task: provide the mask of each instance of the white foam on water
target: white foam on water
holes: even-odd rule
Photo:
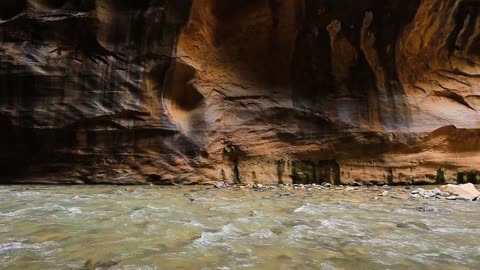
[[[335,223],[331,220],[325,219],[320,221],[320,226],[330,229],[334,229],[335,227]]]
[[[68,209],[63,206],[57,204],[47,203],[48,204],[44,204],[43,208],[41,208],[41,210],[52,211],[68,211],[66,210]]]
[[[202,228],[206,228],[207,227],[194,219],[193,219],[188,222],[184,223],[184,225],[198,227]]]
[[[1,244],[0,245],[0,254],[2,254],[19,250],[33,250],[37,251],[44,250],[47,246],[51,246],[53,242],[46,242],[38,244],[27,244],[22,242],[16,241],[12,242],[9,242]]]
[[[77,215],[82,213],[81,209],[78,207],[69,207],[71,208],[67,208],[67,209],[70,214]]]
[[[249,237],[250,238],[254,240],[257,239],[269,239],[276,238],[277,236],[276,234],[271,231],[267,229],[264,229],[257,232],[250,234]]]
[[[8,243],[0,244],[0,253],[5,253],[20,249],[24,248],[23,247],[23,243],[19,242],[10,242]]]
[[[338,269],[329,262],[322,262],[320,265],[320,269],[325,270],[336,270]]]
[[[297,208],[292,212],[296,213],[300,213],[315,214],[322,212],[320,211],[318,206],[310,204],[311,203],[307,203]]]
[[[30,207],[32,208],[27,208],[21,209],[14,211],[4,213],[0,213],[0,217],[20,217],[24,214],[30,211],[35,211],[42,210],[45,208],[41,207]]]
[[[193,247],[204,247],[216,245],[226,245],[225,240],[228,240],[238,238],[243,232],[232,224],[228,224],[223,226],[220,231],[216,232],[202,232],[201,237],[193,242]]]
[[[246,217],[241,217],[243,218],[239,218],[235,221],[239,221],[238,222],[246,224],[251,222],[250,218]]]

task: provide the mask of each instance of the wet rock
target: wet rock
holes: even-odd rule
[[[426,191],[422,188],[417,188],[413,190],[412,189],[411,194],[421,194]]]
[[[430,205],[426,204],[422,207],[418,207],[417,210],[423,212],[438,212],[438,209]]]
[[[444,199],[448,200],[457,200],[458,198],[458,196],[452,195],[453,196],[449,196]]]
[[[413,195],[418,195],[426,199],[435,198],[440,198],[442,194],[441,190],[437,188],[430,190],[426,190],[422,188],[418,188],[411,190],[410,194]],[[418,196],[414,196],[415,198]]]
[[[221,182],[217,182],[214,186],[216,186],[214,187],[220,189],[225,188],[229,187],[228,186],[227,182],[223,181],[219,181]]]
[[[430,198],[435,196],[436,194],[434,192],[425,190],[426,191],[424,191],[419,194],[425,198]]]
[[[412,221],[414,222],[409,222],[401,223],[397,224],[397,227],[400,228],[405,228],[422,230],[429,231],[431,230],[426,224],[420,221]]]
[[[413,200],[419,200],[421,198],[420,194],[411,194],[410,199]]]
[[[324,182],[323,184],[322,182],[322,186],[326,188],[332,188],[333,185],[329,183]]]
[[[442,197],[447,197],[451,196],[451,194],[447,192],[441,192],[440,195]]]
[[[384,185],[380,188],[385,189],[390,189],[392,188],[388,185]]]
[[[261,184],[255,184],[253,188],[254,191],[261,192],[265,192],[269,190],[271,190],[271,188],[263,185]]]
[[[480,197],[480,191],[476,189],[474,185],[470,183],[466,184],[458,185],[449,184],[441,187],[442,192],[447,192],[453,195],[455,195],[459,197],[459,199],[463,199],[472,201],[479,197]]]

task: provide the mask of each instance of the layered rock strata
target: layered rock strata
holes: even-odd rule
[[[109,0],[5,0],[0,3],[0,125],[1,162],[0,183],[32,183],[203,184],[225,179],[233,183],[387,183],[391,184],[477,182],[480,174],[480,2],[469,0],[352,1],[304,0],[143,0],[131,1]]]

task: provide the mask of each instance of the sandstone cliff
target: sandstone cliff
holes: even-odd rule
[[[1,0],[0,5],[0,157],[0,183],[210,183],[224,177],[233,182],[290,183],[330,182],[335,183],[417,183],[476,182],[480,176],[480,2],[473,0],[357,0],[135,0]]]

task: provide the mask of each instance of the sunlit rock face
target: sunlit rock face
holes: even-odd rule
[[[233,183],[388,183],[392,184],[460,182],[476,182],[480,175],[480,2],[468,0],[391,0],[387,1],[311,0],[142,0],[132,1],[110,0],[4,0],[0,4],[0,106],[2,182],[95,183],[207,183],[217,181],[224,176]]]

